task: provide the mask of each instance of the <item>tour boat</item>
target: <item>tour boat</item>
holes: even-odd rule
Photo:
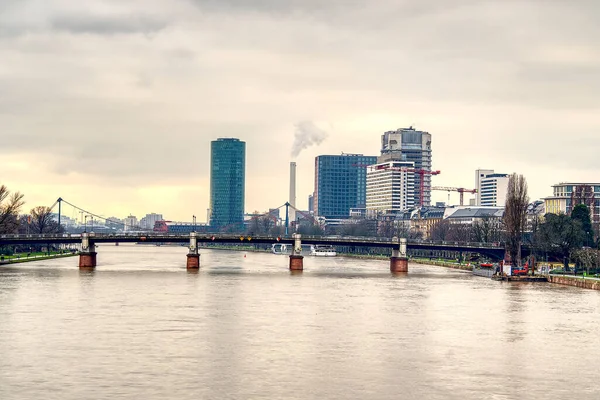
[[[293,246],[292,244],[288,244],[274,243],[276,244],[272,244],[272,252],[273,254],[284,255],[290,255],[292,254]],[[308,245],[300,245],[302,246],[302,250],[301,255],[307,255],[311,254],[311,250],[312,246]]]
[[[337,255],[336,250],[332,246],[322,245],[302,245],[302,255],[307,255],[321,257],[331,257]],[[277,243],[272,245],[272,253],[282,255],[291,255],[293,247],[293,245],[289,244],[283,244]]]
[[[315,245],[311,246],[311,255],[315,256],[324,257],[332,257],[337,255],[336,251],[334,247],[329,245]]]

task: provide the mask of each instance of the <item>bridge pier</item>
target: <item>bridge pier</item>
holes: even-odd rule
[[[90,241],[89,237],[89,233],[84,232],[82,235],[82,246],[81,250],[79,254],[79,269],[87,270],[91,269],[95,269],[97,262],[97,253],[95,250],[95,245]]]
[[[400,241],[399,249],[392,249],[392,256],[390,259],[390,271],[393,273],[404,273],[408,272],[407,242],[406,238],[401,238]]]
[[[292,250],[292,254],[289,257],[289,267],[290,271],[303,271],[303,260],[301,244],[301,234],[294,234],[294,246]]]
[[[189,270],[196,270],[200,268],[200,255],[198,251],[197,243],[197,239],[196,232],[190,232],[190,240],[189,251],[187,257],[186,268]]]

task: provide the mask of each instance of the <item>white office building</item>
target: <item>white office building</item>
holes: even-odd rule
[[[164,220],[163,215],[161,214],[152,213],[150,214],[146,214],[146,216],[141,219],[139,224],[141,228],[151,230],[154,228],[156,222]]]
[[[129,231],[134,231],[139,229],[137,217],[132,215],[127,216],[123,221],[124,227],[124,231],[128,232]]]
[[[372,218],[380,214],[390,214],[397,213],[415,207],[415,181],[414,162],[392,161],[372,165],[367,167],[366,192],[366,205],[367,215]]]
[[[475,188],[477,189],[476,206],[497,207],[504,207],[506,200],[508,188],[509,175],[507,174],[495,173],[494,170],[484,169],[478,169],[476,172]]]

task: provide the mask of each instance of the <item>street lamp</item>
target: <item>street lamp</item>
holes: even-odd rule
[[[85,221],[84,228],[84,232],[87,232],[87,221],[88,215],[85,215]]]
[[[197,216],[193,215],[193,231],[196,232],[196,217]]]

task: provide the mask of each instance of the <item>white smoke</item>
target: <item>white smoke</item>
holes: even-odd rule
[[[301,121],[295,125],[295,139],[292,148],[291,154],[293,158],[297,157],[301,152],[303,150],[313,145],[319,145],[327,138],[328,134],[324,131],[316,126],[312,121]]]

